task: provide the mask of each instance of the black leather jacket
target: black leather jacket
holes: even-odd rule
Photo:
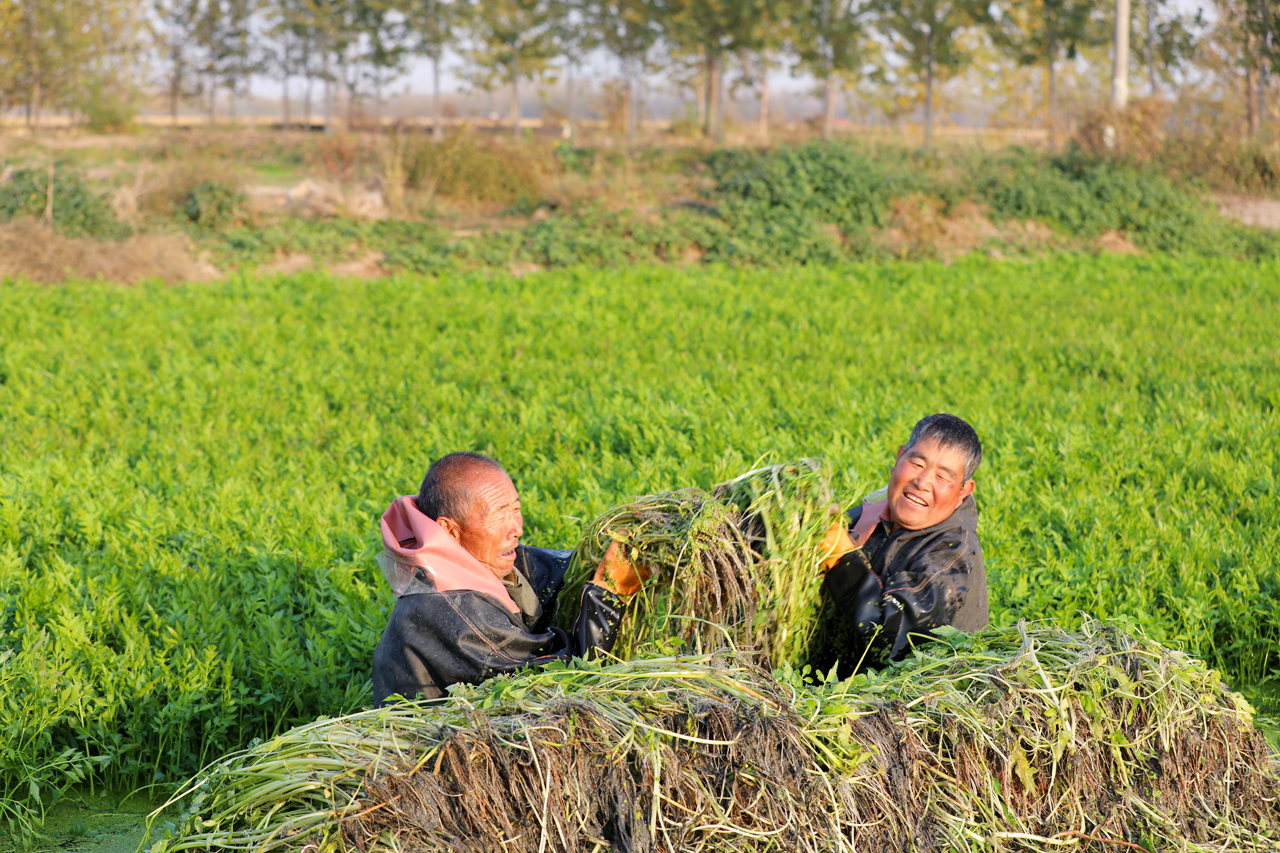
[[[585,657],[613,649],[624,608],[621,598],[589,582],[583,587],[581,613],[570,635],[550,624],[556,596],[562,587],[571,552],[517,546],[516,568],[537,594],[542,613],[536,618],[527,613],[513,614],[492,595],[466,590],[417,592],[399,597],[373,657],[373,687],[375,704],[380,707],[392,695],[431,700],[443,696],[448,685],[461,682],[478,683],[490,677],[558,659]]]
[[[887,522],[878,523],[862,548],[850,553],[829,571],[823,585],[823,607],[818,630],[829,647],[827,657],[837,656],[845,673],[868,651],[872,659],[882,655],[897,661],[906,655],[913,643],[928,639],[930,630],[947,624],[963,631],[976,631],[989,623],[988,588],[982,552],[976,529],[978,514],[974,497],[968,496],[948,519],[923,530],[900,529],[891,533]],[[850,530],[860,517],[862,507],[849,511]],[[815,666],[830,665],[835,660],[814,659]]]

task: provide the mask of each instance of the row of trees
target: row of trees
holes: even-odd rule
[[[726,79],[758,89],[762,122],[768,122],[769,72],[785,66],[819,80],[824,92],[824,133],[832,129],[838,93],[852,85],[909,93],[904,102],[923,107],[926,143],[931,141],[938,84],[972,63],[976,50],[995,52],[1014,64],[1043,67],[1047,80],[1049,114],[1054,113],[1059,69],[1085,55],[1112,60],[1112,103],[1122,109],[1128,97],[1130,43],[1151,90],[1186,78],[1200,42],[1218,44],[1227,73],[1240,76],[1249,94],[1251,123],[1256,127],[1265,116],[1272,71],[1279,57],[1280,0],[1222,0],[1208,22],[1172,0],[1076,0],[0,0],[0,107],[25,103],[34,121],[47,103],[66,108],[103,98],[103,87],[136,77],[145,64],[176,116],[181,102],[202,97],[213,111],[218,91],[244,96],[254,75],[272,75],[284,85],[285,122],[290,119],[290,82],[305,80],[302,112],[310,115],[317,85],[327,111],[332,111],[336,88],[346,88],[349,105],[368,95],[375,103],[414,58],[426,57],[435,70],[437,119],[440,114],[440,66],[447,51],[463,58],[463,78],[483,89],[509,88],[513,130],[518,130],[520,86],[565,76],[572,123],[575,76],[588,58],[604,52],[615,59],[627,93],[626,124],[635,134],[641,81],[657,73],[692,89],[705,134],[723,139]]]

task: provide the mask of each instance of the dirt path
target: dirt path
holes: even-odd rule
[[[1215,197],[1221,215],[1247,225],[1251,225],[1273,230],[1280,230],[1280,201],[1227,195],[1219,195]]]

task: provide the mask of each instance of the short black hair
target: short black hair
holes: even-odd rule
[[[929,439],[935,439],[943,448],[954,448],[960,450],[965,457],[965,466],[964,479],[970,479],[979,467],[982,457],[982,444],[974,428],[960,417],[945,413],[939,413],[922,418],[914,427],[906,445],[906,451],[919,442]]]
[[[447,454],[431,464],[422,482],[417,499],[418,509],[425,515],[434,520],[445,517],[461,522],[469,516],[471,508],[471,496],[461,484],[459,475],[479,465],[488,465],[506,474],[505,469],[494,459],[481,453],[469,451],[460,451]]]

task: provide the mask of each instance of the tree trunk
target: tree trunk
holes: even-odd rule
[[[1130,19],[1130,0],[1115,0],[1115,17],[1113,70],[1111,90],[1111,108],[1116,111],[1124,111],[1127,107],[1129,96],[1129,51]]]
[[[1268,97],[1269,87],[1269,63],[1271,46],[1270,19],[1269,5],[1268,0],[1261,0],[1261,17],[1263,28],[1259,53],[1258,74],[1258,106],[1257,111],[1260,131],[1266,125],[1269,119]]]
[[[171,60],[173,66],[170,89],[170,105],[171,127],[177,127],[178,102],[180,95],[182,80],[182,65],[179,48],[175,44],[171,49]]]
[[[335,130],[333,123],[334,99],[333,82],[327,75],[324,84],[324,108],[325,134],[333,134]]]
[[[308,72],[305,79],[304,100],[303,110],[305,129],[310,132],[312,125],[312,95],[313,79],[309,71]]]
[[[333,79],[329,44],[325,44],[322,55],[323,91],[324,134],[334,134],[333,121]]]
[[[569,142],[576,144],[575,123],[575,113],[574,62],[570,60],[567,70],[567,92],[566,115]]]
[[[1056,125],[1056,70],[1053,52],[1054,48],[1051,45],[1048,66],[1048,140],[1050,152],[1056,152],[1057,148]]]
[[[1145,56],[1149,81],[1149,95],[1153,98],[1158,95],[1158,87],[1155,63],[1154,38],[1154,10],[1155,0],[1145,0],[1145,19],[1146,31]]]
[[[836,90],[833,75],[829,75],[824,82],[824,108],[821,135],[824,140],[828,140],[833,136],[834,128],[836,97]]]
[[[767,64],[762,69],[760,101],[760,113],[758,119],[758,128],[761,144],[768,144],[769,140],[770,104],[770,94]]]
[[[695,95],[696,103],[696,115],[698,123],[702,126],[704,135],[709,135],[709,129],[707,113],[707,93],[709,85],[709,75],[706,70],[709,63],[709,58],[706,63],[701,63],[697,78]]]
[[[288,130],[290,126],[290,114],[289,91],[288,82],[289,84],[289,76],[285,73],[282,83],[282,109],[283,113],[282,122],[284,130]]]
[[[355,117],[354,113],[356,106],[356,83],[354,79],[347,76],[345,68],[344,75],[348,93],[347,116],[347,130],[350,131],[355,121]]]
[[[52,153],[50,150],[48,165],[46,191],[46,204],[44,218],[50,230],[52,230],[54,225],[53,214],[54,216],[54,180],[55,170]]]
[[[934,95],[934,87],[935,65],[933,35],[932,30],[926,41],[926,86],[924,112],[924,146],[927,150],[933,147]]]
[[[1256,78],[1254,65],[1249,60],[1252,54],[1253,40],[1251,35],[1246,37],[1246,61],[1244,82],[1248,132],[1251,137],[1256,136],[1259,130],[1259,126],[1256,93]]]
[[[31,77],[31,89],[28,104],[28,124],[33,135],[37,134],[40,118],[42,95],[42,78],[38,60],[36,26],[33,9],[30,3],[26,4],[28,36],[28,60]]]
[[[713,139],[718,145],[722,145],[724,141],[723,97],[722,92],[723,87],[722,54],[717,50],[709,52],[708,70],[709,76],[708,109],[708,128]]]
[[[637,136],[637,122],[638,112],[636,75],[632,68],[627,75],[626,116],[626,131],[629,145],[635,145]]]
[[[330,134],[334,133],[333,122],[333,86],[329,50],[325,49],[323,56],[324,89],[323,93],[324,107],[324,134]]]
[[[433,105],[434,117],[432,135],[433,139],[438,142],[442,140],[444,135],[442,120],[442,104],[440,80],[440,52],[438,48],[432,56],[433,82]]]
[[[520,135],[520,113],[518,83],[518,67],[513,61],[511,77],[511,91],[510,114],[512,129],[512,135],[514,139],[518,139]]]

